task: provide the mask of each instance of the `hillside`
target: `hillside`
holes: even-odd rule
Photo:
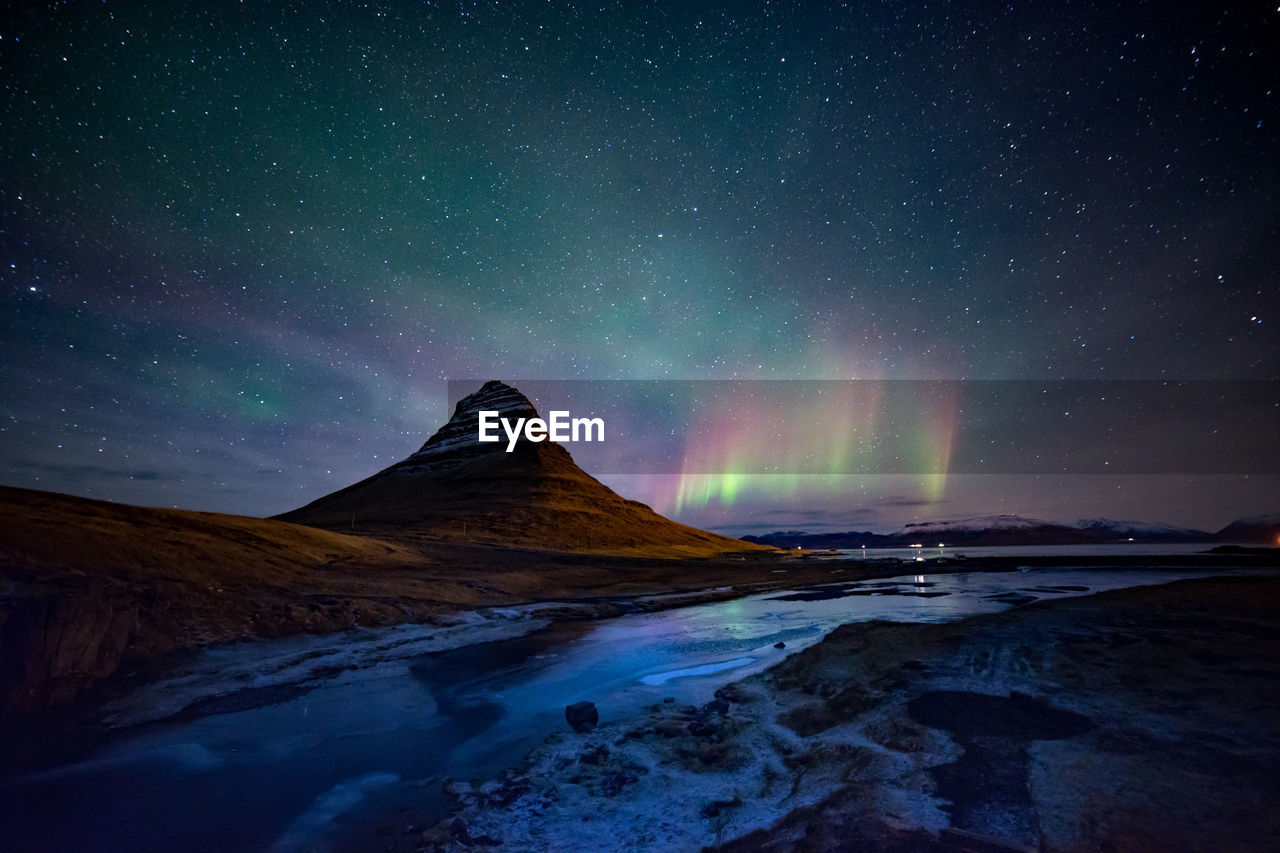
[[[664,518],[642,503],[625,499],[578,467],[563,445],[521,441],[508,453],[505,441],[486,445],[477,441],[477,413],[482,410],[500,411],[505,418],[538,416],[532,404],[514,388],[492,380],[475,393],[459,401],[451,419],[411,456],[360,482],[282,515],[278,519],[324,528],[403,541],[439,541],[481,543],[555,551],[665,557],[705,557],[730,552],[767,549],[761,546],[700,530]]]

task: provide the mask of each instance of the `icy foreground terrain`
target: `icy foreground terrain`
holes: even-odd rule
[[[344,670],[354,670],[434,652],[519,636],[549,625],[549,620],[536,617],[537,606],[464,611],[441,619],[440,624],[359,629],[323,636],[301,635],[278,640],[237,644],[205,650],[167,675],[106,706],[102,722],[110,728],[120,728],[163,719],[212,700],[239,695],[246,706],[253,704],[251,692],[317,684]]]

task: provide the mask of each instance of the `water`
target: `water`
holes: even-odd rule
[[[967,573],[842,583],[834,567],[831,586],[622,617],[602,622],[558,625],[524,636],[385,662],[342,672],[308,693],[270,705],[174,723],[137,726],[112,736],[84,758],[6,781],[0,789],[0,850],[315,850],[412,846],[406,825],[442,817],[448,805],[440,790],[444,778],[490,779],[552,733],[567,731],[562,709],[580,699],[596,702],[602,722],[622,720],[669,696],[681,704],[705,703],[719,686],[766,668],[817,641],[838,624],[875,619],[932,623],[1006,609],[1014,601],[1075,595],[1210,574],[1204,571],[1047,569],[1004,573]]]
[[[875,559],[890,557],[909,560],[918,557],[930,558],[962,556],[968,558],[997,557],[1049,557],[1056,558],[1171,555],[1203,554],[1218,543],[1134,543],[1004,546],[983,546],[975,547],[939,545],[925,541],[920,548],[878,548],[841,550],[840,554],[847,557]]]

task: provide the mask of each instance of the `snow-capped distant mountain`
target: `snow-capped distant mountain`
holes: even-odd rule
[[[1010,514],[1001,514],[956,520],[944,520],[906,524],[899,533],[903,535],[1002,530],[1028,530],[1047,526],[1060,527],[1068,527],[1066,525]]]
[[[1092,543],[1097,541],[1097,533],[1090,531],[1084,531],[1070,525],[1010,514],[1001,514],[953,520],[944,520],[909,524],[891,536],[904,545],[919,544],[929,546],[940,544],[955,545],[1016,545]]]
[[[1272,525],[1280,524],[1280,513],[1271,513],[1245,517],[1235,520],[1232,524],[1259,526]]]
[[[1166,524],[1135,521],[1120,521],[1103,518],[1079,520],[1075,526],[1083,530],[1090,530],[1112,537],[1115,541],[1156,542],[1210,542],[1214,537],[1212,533],[1202,530],[1178,527]]]
[[[905,547],[913,545],[1021,545],[1094,543],[1099,541],[1098,534],[1063,524],[1009,514],[996,515],[908,524],[896,532],[882,535],[865,532],[810,534],[791,532],[777,532],[757,537],[743,537],[750,541],[790,548],[798,547],[811,548]]]
[[[1250,542],[1275,541],[1280,532],[1280,515],[1243,519],[1218,534],[1160,523],[1114,520],[1102,518],[1080,520],[1075,525],[1009,514],[1000,514],[959,519],[912,523],[891,534],[875,534],[867,532],[823,533],[810,534],[797,531],[780,531],[744,539],[785,548],[833,548],[934,546],[1062,545],[1086,544],[1208,542],[1219,541]]]

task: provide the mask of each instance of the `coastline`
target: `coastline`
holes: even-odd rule
[[[750,560],[618,560],[522,551],[514,554],[516,578],[541,569],[551,575],[580,563],[593,563],[592,581],[607,576],[615,582],[601,588],[580,588],[581,576],[557,589],[563,594],[521,598],[493,586],[475,605],[436,602],[424,611],[400,609],[401,620],[368,618],[364,624],[283,623],[258,636],[248,632],[217,639],[200,632],[174,638],[166,652],[133,659],[123,656],[120,670],[98,679],[74,700],[40,716],[16,715],[7,719],[11,737],[29,727],[41,731],[75,728],[110,730],[182,716],[186,718],[277,701],[275,690],[299,696],[347,668],[365,668],[380,662],[527,634],[556,623],[602,620],[637,612],[652,612],[729,600],[782,589],[813,588],[920,573],[1000,572],[1068,565],[1099,571],[1140,567],[1195,571],[1208,564],[1214,567],[1264,568],[1271,564],[1271,554],[1118,555],[1079,557],[988,557],[979,559],[931,558],[919,563],[892,558],[755,554]],[[252,671],[254,688],[243,686]]]
[[[873,622],[842,626],[819,643],[766,671],[729,686],[702,708],[656,705],[646,718],[603,726],[588,734],[559,734],[532,752],[522,769],[488,781],[449,783],[460,809],[417,839],[419,850],[461,850],[493,843],[512,849],[623,849],[637,845],[683,849],[804,851],[853,841],[871,850],[923,849],[958,850],[982,837],[999,849],[1260,849],[1280,840],[1280,819],[1268,805],[1280,797],[1280,735],[1272,721],[1280,716],[1280,667],[1271,654],[1280,638],[1280,582],[1264,576],[1190,580],[1033,604],[953,623],[918,625]]]
[[[665,596],[686,595],[681,604],[718,600],[775,588],[892,576],[917,569],[932,572],[995,570],[1060,563],[1067,557],[931,558],[921,563],[771,550],[741,542],[744,551],[691,556],[673,548],[661,553],[647,547],[627,553],[563,552],[425,537],[382,539],[317,529],[274,520],[132,506],[27,490],[0,488],[0,512],[14,521],[0,533],[0,720],[19,730],[34,719],[72,721],[113,696],[131,672],[136,682],[155,678],[199,652],[242,643],[414,624],[444,627],[466,611],[557,603],[544,614],[551,619],[599,618],[639,609],[674,606]],[[1265,553],[1206,554],[1169,557],[1142,555],[1070,558],[1076,566],[1264,565],[1273,557]]]
[[[359,701],[359,684],[374,684],[391,673],[418,666],[414,659],[437,658],[434,653],[449,649],[465,652],[460,658],[452,651],[446,657],[466,670],[477,661],[489,661],[490,649],[510,648],[517,657],[533,649],[589,633],[600,620],[619,615],[652,613],[704,602],[720,602],[784,587],[807,586],[802,592],[766,600],[822,602],[851,595],[918,595],[918,601],[947,602],[933,591],[913,590],[911,582],[917,571],[935,575],[988,569],[1000,574],[1017,570],[1027,559],[958,561],[954,566],[890,563],[870,565],[860,559],[851,561],[801,558],[794,563],[807,566],[820,583],[802,584],[799,572],[769,570],[757,584],[701,588],[691,579],[683,579],[680,584],[691,589],[646,595],[601,595],[467,611],[438,621],[433,625],[404,625],[387,628],[359,628],[345,633],[297,637],[238,645],[213,646],[185,659],[187,669],[171,671],[164,681],[154,681],[154,672],[140,672],[116,684],[133,690],[136,683],[142,689],[108,711],[115,715],[116,731],[103,733],[95,718],[82,718],[91,725],[72,732],[54,720],[26,731],[24,751],[20,728],[8,727],[4,730],[20,749],[7,752],[13,767],[24,774],[45,766],[54,772],[68,760],[74,762],[89,754],[138,737],[167,739],[166,731],[184,732],[188,723],[196,727],[237,725],[238,711],[248,711],[269,721],[276,713],[304,713],[311,702],[334,702],[333,697],[347,690],[348,701]],[[652,777],[663,780],[658,796],[668,789],[680,791],[691,768],[697,773],[694,793],[681,799],[695,803],[722,770],[737,783],[762,769],[771,785],[795,770],[787,761],[813,762],[811,758],[794,758],[812,751],[806,739],[828,737],[822,721],[822,702],[841,691],[819,687],[805,695],[810,706],[800,717],[780,722],[778,718],[788,707],[754,721],[756,725],[743,727],[747,719],[732,691],[755,682],[748,678],[736,688],[730,688],[725,709],[661,704],[651,720],[646,718],[643,701],[625,713],[632,739],[642,741],[646,750],[658,739],[666,745],[651,754],[647,773],[635,769],[647,767],[643,761],[616,763],[610,753],[599,749],[583,763],[579,753],[559,755],[556,770],[570,765],[591,768],[579,781],[591,787],[590,796],[575,807],[594,813],[600,804],[589,797],[612,799],[636,782]],[[428,785],[433,792],[417,802],[430,808],[409,825],[393,814],[402,809],[406,820],[413,820],[414,796],[407,791],[397,806],[379,812],[377,808],[343,818],[338,837],[355,849],[417,850],[423,828],[448,812],[448,797],[442,795],[440,784],[443,778],[478,775],[469,789],[466,784],[451,785],[448,790],[462,805],[491,804],[492,798],[508,799],[513,790],[508,783],[518,779],[521,771],[504,771],[500,778],[486,780],[486,774],[497,775],[501,768],[519,766],[523,751],[536,747],[549,731],[556,731],[558,712],[521,736],[520,747],[510,750],[510,760],[457,764],[445,773],[404,770],[413,785]],[[707,798],[702,804],[710,816],[682,822],[685,827],[708,821],[724,824],[713,838],[697,840],[699,845],[726,842],[754,830],[769,831],[786,810],[756,794],[748,798],[742,790],[732,789]],[[1193,561],[1182,555],[1161,560],[1109,558],[1110,566],[1096,564],[1084,572],[1107,573],[1108,568],[1122,571],[1163,562],[1162,570],[1184,568],[1190,572],[1204,572],[1207,560],[1216,563],[1245,561],[1261,568],[1275,569],[1274,552],[1222,559],[1214,554]],[[934,803],[932,819],[918,802],[913,813],[927,815],[919,824],[940,831],[946,828]],[[905,590],[880,590],[895,584],[860,583],[878,577],[902,576],[907,573]],[[848,746],[868,747],[871,741],[864,735],[857,744],[835,744],[835,750],[857,765],[861,752],[848,753]],[[655,831],[643,821],[659,805],[651,801],[637,816],[636,830],[650,834]],[[1017,573],[997,583],[996,589],[1016,589],[1029,584]],[[828,771],[815,764],[798,772],[809,781],[820,780]],[[838,715],[856,707],[846,692],[834,708]],[[811,651],[797,652],[791,651],[767,655],[775,664],[784,654],[803,661]],[[679,701],[700,703],[710,696],[714,685],[693,696],[686,695]],[[482,833],[472,836],[450,830],[444,842],[488,837]],[[334,796],[346,796],[348,784],[363,784],[362,777],[333,786]],[[777,759],[777,743],[791,739],[790,752]],[[821,801],[797,800],[794,808],[813,808]],[[465,736],[472,722],[459,716],[460,736]],[[516,839],[511,847],[538,846],[532,839]],[[691,838],[671,842],[683,849],[697,846]],[[647,703],[670,694],[655,687]],[[440,843],[439,837],[426,834],[423,845]],[[915,771],[928,775],[931,765],[924,761]],[[1085,586],[1061,586],[1062,592],[1084,590]],[[321,828],[311,827],[306,834],[318,839]],[[895,799],[887,813],[905,807]],[[1083,579],[1056,582],[1095,585]],[[315,808],[334,806],[322,797]],[[758,677],[763,678],[782,670],[777,666]],[[946,740],[940,740],[935,752],[945,749]],[[502,821],[503,829],[510,832],[511,821]],[[305,694],[322,686],[313,699]],[[714,604],[715,608],[740,606],[736,604]],[[756,762],[757,755],[776,759]],[[390,793],[382,801],[395,800],[398,796]],[[892,608],[895,597],[882,600]],[[589,688],[581,698],[593,699]],[[599,768],[599,775],[592,781],[593,768]],[[24,761],[23,751],[36,760]],[[420,710],[430,712],[429,700]],[[1043,592],[1058,592],[1050,585]],[[830,638],[815,648],[830,645]],[[851,627],[837,628],[835,635]],[[468,826],[464,817],[458,827]]]

